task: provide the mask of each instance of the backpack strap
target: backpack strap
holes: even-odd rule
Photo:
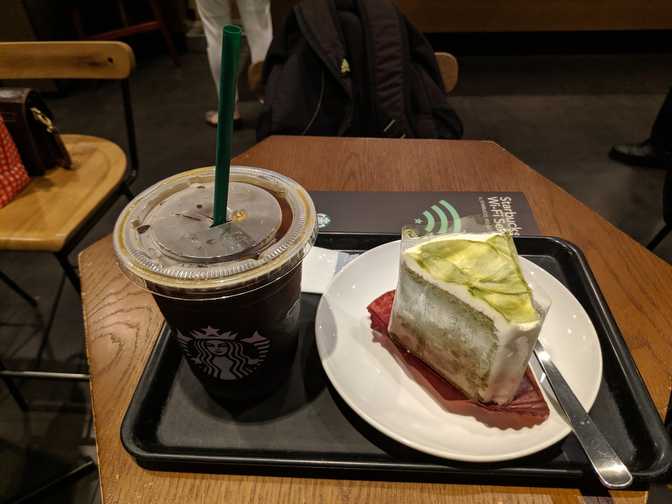
[[[346,58],[346,52],[340,26],[338,22],[334,0],[305,0],[293,8],[300,29],[304,37],[312,49],[342,88],[348,99],[345,117],[339,128],[338,135],[342,136],[350,126],[352,119],[352,85],[349,75],[349,65]]]
[[[380,134],[390,137],[414,136],[408,117],[408,94],[409,84],[406,79],[411,67],[408,60],[408,46],[403,21],[396,7],[388,0],[358,0],[358,7],[364,29],[371,86],[371,96],[374,101],[374,111]]]

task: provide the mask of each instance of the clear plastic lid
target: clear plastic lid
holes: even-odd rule
[[[268,283],[290,271],[301,261],[314,242],[317,230],[314,204],[305,189],[289,178],[267,170],[232,165],[230,177],[227,223],[212,228],[214,168],[203,168],[181,173],[157,183],[140,194],[123,210],[116,223],[114,233],[114,249],[121,267],[134,282],[156,294],[182,299],[210,299],[228,296]]]

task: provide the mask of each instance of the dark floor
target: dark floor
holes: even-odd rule
[[[672,53],[642,54],[569,54],[461,57],[460,83],[450,99],[466,125],[466,138],[493,139],[641,242],[646,242],[661,225],[661,190],[665,171],[630,168],[610,161],[606,156],[611,144],[645,139],[666,90],[672,83]],[[214,163],[214,130],[204,124],[203,113],[215,104],[215,93],[204,54],[189,54],[182,56],[182,67],[175,68],[168,57],[161,55],[140,59],[132,84],[141,168],[140,176],[134,186],[135,192],[162,178],[186,169]],[[0,501],[67,470],[84,455],[95,455],[89,415],[75,410],[87,407],[88,387],[24,382],[21,387],[26,396],[44,407],[23,415],[2,385],[0,391]],[[8,274],[40,301],[36,311],[0,284],[0,354],[7,365],[18,369],[30,366],[41,346],[43,330],[63,276],[55,260],[47,254],[1,253],[0,270]],[[97,83],[72,89],[67,96],[49,100],[62,132],[79,132],[105,137],[126,145],[119,89],[114,83]],[[42,353],[44,368],[79,369],[82,365],[83,328],[79,300],[70,285],[65,284],[48,344]],[[245,127],[235,134],[233,153],[240,153],[255,143],[253,126],[259,107],[243,89],[241,108]],[[98,498],[95,473],[78,484],[67,488],[44,502],[96,502]],[[79,248],[85,247],[111,231],[122,201],[93,230]],[[672,262],[672,236],[657,249],[658,256]]]

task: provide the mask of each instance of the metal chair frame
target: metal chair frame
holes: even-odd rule
[[[664,226],[659,230],[651,241],[647,244],[647,248],[653,251],[667,236],[672,230],[672,171],[668,171],[664,182],[663,191],[663,218],[665,222]]]

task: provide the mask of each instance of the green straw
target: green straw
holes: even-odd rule
[[[225,223],[227,206],[231,153],[231,143],[233,132],[233,115],[235,104],[236,86],[239,60],[241,32],[240,28],[234,25],[228,25],[223,28],[218,117],[216,148],[216,158],[213,211],[213,227]]]

